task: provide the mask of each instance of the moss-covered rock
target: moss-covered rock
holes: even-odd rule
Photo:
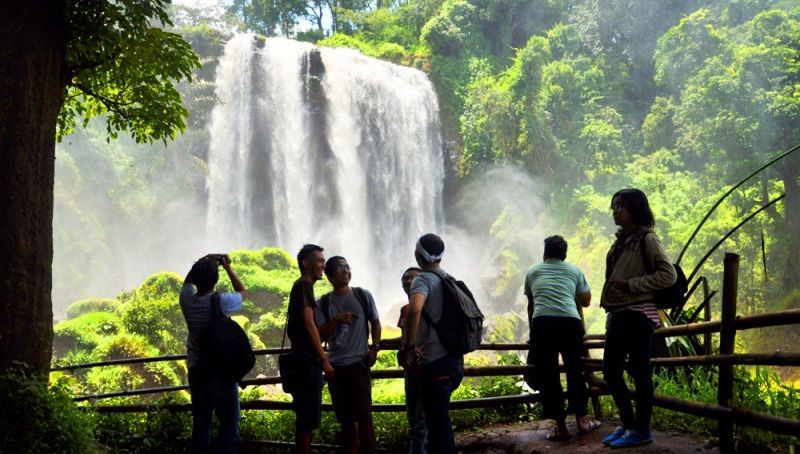
[[[113,298],[89,298],[91,299],[80,300],[68,306],[66,313],[68,319],[72,319],[84,314],[92,312],[106,312],[113,313],[117,311],[120,305],[119,301]]]

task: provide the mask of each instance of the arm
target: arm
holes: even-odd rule
[[[226,272],[230,280],[234,290],[242,296],[242,300],[245,300],[247,297],[247,293],[246,289],[231,266],[231,261],[229,256],[225,254],[222,260],[222,267]]]
[[[530,323],[533,315],[534,309],[534,302],[532,293],[530,285],[531,277],[530,270],[525,278],[524,285],[524,294],[527,300],[527,308],[528,322]]]
[[[333,378],[333,369],[328,360],[327,356],[322,347],[320,337],[314,319],[314,311],[313,306],[305,305],[303,309],[303,324],[315,353],[319,359],[328,378]]]
[[[326,342],[335,333],[337,328],[340,323],[352,324],[358,316],[350,311],[337,314],[326,323],[317,326],[320,339]]]
[[[654,265],[654,272],[639,277],[635,277],[628,280],[628,286],[631,292],[636,293],[648,292],[668,287],[676,282],[677,274],[673,266],[668,259],[666,253],[655,234],[649,234],[645,236],[640,247],[646,247],[647,260]]]
[[[583,292],[585,293],[580,293],[576,295],[576,300],[577,304],[581,307],[588,307],[590,306],[591,298],[591,292]]]
[[[376,318],[376,319],[370,322],[372,342],[372,346],[377,350],[379,345],[380,345],[382,333],[382,326],[380,320]]]
[[[415,293],[411,295],[406,322],[406,334],[404,339],[404,343],[407,349],[413,349],[415,346],[415,340],[419,324],[421,313],[427,297],[421,293]]]

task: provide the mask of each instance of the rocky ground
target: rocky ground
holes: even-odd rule
[[[589,434],[577,436],[566,442],[551,442],[545,438],[554,423],[547,421],[536,421],[525,423],[487,428],[482,428],[473,432],[459,432],[456,437],[457,446],[460,453],[511,454],[527,454],[556,452],[561,453],[579,453],[583,454],[594,453],[624,452],[661,453],[719,453],[718,447],[707,440],[697,440],[682,434],[653,431],[654,442],[643,446],[621,450],[613,449],[603,446],[601,440],[616,428],[617,422],[603,421],[601,426]],[[575,434],[577,431],[573,420],[568,422],[571,433]]]

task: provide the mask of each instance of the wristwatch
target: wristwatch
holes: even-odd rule
[[[372,349],[377,350],[375,351],[380,350],[380,342],[372,344],[369,348]]]

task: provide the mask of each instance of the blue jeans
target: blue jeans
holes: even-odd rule
[[[642,313],[625,309],[607,314],[605,345],[603,363],[603,376],[608,385],[613,398],[619,410],[622,426],[643,434],[649,433],[654,396],[654,392],[650,359],[652,338],[655,325]],[[635,384],[636,392],[636,412],[634,412],[629,391],[623,377],[625,357],[628,356],[628,371]]]
[[[419,371],[415,372],[405,372],[405,389],[407,417],[409,424],[411,440],[410,447],[410,454],[426,454],[426,449],[427,429],[423,405],[421,395],[421,377]]]
[[[428,447],[430,452],[441,454],[455,454],[455,449],[454,435],[449,412],[450,395],[461,383],[464,373],[463,355],[457,354],[449,354],[428,364],[421,365],[421,392],[428,433]]]
[[[239,426],[240,412],[238,388],[238,383],[212,378],[201,377],[196,368],[191,368],[189,372],[189,385],[191,396],[191,406],[193,418],[192,439],[192,454],[201,454],[208,453],[210,449],[212,422],[212,413],[215,412],[219,421],[218,441],[220,453],[233,453],[237,451],[236,446],[239,436]]]

